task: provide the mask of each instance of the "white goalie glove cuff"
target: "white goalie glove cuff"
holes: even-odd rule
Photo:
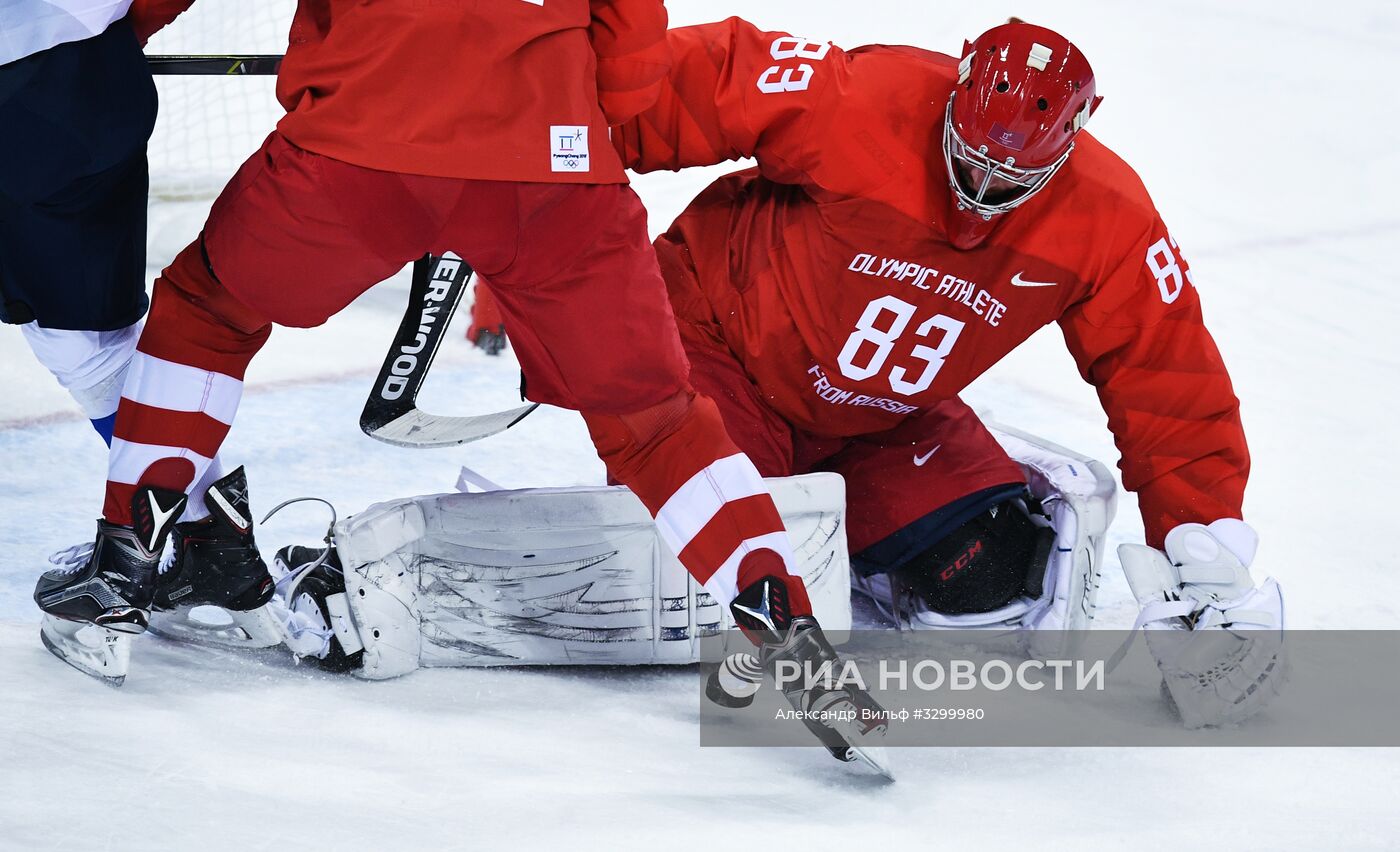
[[[1284,614],[1282,592],[1273,578],[1256,587],[1248,570],[1257,549],[1258,536],[1243,520],[1223,519],[1208,525],[1182,524],[1167,534],[1163,551],[1140,545],[1120,545],[1119,555],[1132,592],[1142,608],[1132,630],[1145,627],[1148,646],[1162,672],[1167,689],[1188,728],[1240,722],[1265,705],[1281,687],[1286,671],[1283,643]]]
[[[1185,618],[1193,629],[1232,626],[1244,628],[1283,629],[1282,598],[1276,582],[1271,579],[1257,589],[1248,569],[1258,547],[1258,536],[1245,522],[1234,519],[1221,519],[1207,526],[1195,523],[1179,525],[1166,535],[1164,551],[1139,545],[1120,545],[1119,552],[1131,590],[1143,608],[1134,627],[1173,626],[1159,623]]]

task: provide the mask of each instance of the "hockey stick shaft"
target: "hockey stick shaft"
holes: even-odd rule
[[[414,262],[408,306],[396,332],[361,418],[361,425],[369,434],[416,407],[416,398],[444,336],[446,327],[461,300],[472,271],[465,261],[450,252],[440,256],[428,255]]]
[[[364,433],[387,443],[408,447],[446,447],[478,440],[512,427],[537,407],[533,404],[484,415],[457,417],[428,414],[417,408],[416,398],[445,335],[446,328],[464,293],[472,271],[466,261],[449,252],[440,256],[428,255],[414,263],[409,304],[363,410],[359,423]]]
[[[277,75],[283,57],[278,55],[147,55],[147,63],[152,75]]]

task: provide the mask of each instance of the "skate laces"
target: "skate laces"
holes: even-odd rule
[[[176,549],[173,542],[174,536],[169,536],[164,546],[161,559],[158,566],[158,573],[162,575],[166,574],[174,565],[176,561],[177,555]]]
[[[323,540],[327,546],[315,560],[303,564],[292,570],[285,576],[276,581],[277,591],[289,603],[295,601],[296,591],[302,580],[317,568],[326,563],[336,547],[335,536],[335,528],[338,518],[334,505],[327,500],[317,497],[301,497],[287,500],[280,503],[267,512],[260,523],[266,524],[270,518],[285,507],[298,502],[320,502],[330,509],[331,519]]]
[[[335,528],[338,518],[334,505],[325,499],[314,497],[301,497],[283,501],[267,512],[260,523],[265,524],[283,508],[298,502],[320,502],[330,509],[331,517],[323,540],[326,546],[314,559],[293,566],[282,563],[280,558],[273,561],[278,573],[284,566],[287,573],[275,578],[275,593],[267,605],[280,624],[284,633],[284,642],[291,651],[296,662],[307,656],[323,659],[329,653],[334,633],[317,604],[306,595],[311,606],[309,612],[303,608],[298,590],[302,581],[319,567],[325,564],[335,550]],[[327,565],[333,570],[340,570],[333,565]]]
[[[284,633],[284,642],[293,654],[294,660],[298,662],[308,656],[323,659],[329,653],[334,633],[317,604],[304,595],[298,596],[292,587],[293,597],[283,595],[284,590],[279,583],[278,591],[267,604],[269,611],[280,624]],[[314,561],[300,565],[291,571],[284,580],[291,577],[298,583],[315,565]],[[309,610],[304,607],[303,600],[309,601]]]
[[[49,555],[48,560],[60,573],[71,574],[85,567],[90,560],[96,544],[90,540],[81,544],[74,545]]]

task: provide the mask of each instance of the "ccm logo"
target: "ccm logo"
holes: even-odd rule
[[[968,567],[976,555],[983,551],[983,540],[977,540],[952,563],[943,569],[939,576],[941,581],[946,582]]]

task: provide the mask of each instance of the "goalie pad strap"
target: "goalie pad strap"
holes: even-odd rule
[[[1203,566],[1186,564],[1177,567],[1178,576],[1183,584],[1218,584],[1227,585],[1232,584],[1237,580],[1239,572],[1236,568],[1225,566]]]
[[[354,627],[354,623],[350,613],[347,597],[344,593],[338,593],[327,597],[325,603],[329,614],[330,626],[340,643],[345,654],[352,654],[363,649],[363,645]]]

